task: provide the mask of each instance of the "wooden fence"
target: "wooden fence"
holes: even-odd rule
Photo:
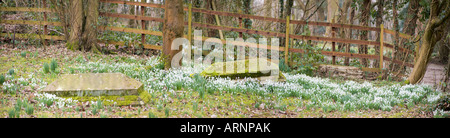
[[[374,72],[382,72],[384,60],[392,62],[403,66],[414,67],[412,59],[400,60],[388,58],[383,52],[379,52],[379,55],[362,54],[346,52],[338,52],[335,48],[337,43],[364,45],[366,46],[371,45],[377,47],[382,51],[386,48],[394,49],[393,45],[384,41],[385,34],[395,35],[397,32],[384,28],[382,24],[380,27],[371,27],[355,25],[323,22],[292,20],[288,17],[284,19],[237,13],[211,10],[199,8],[192,8],[191,4],[188,7],[184,7],[184,10],[188,12],[188,21],[184,23],[188,28],[188,34],[184,36],[192,42],[192,27],[199,27],[218,30],[239,32],[240,34],[244,33],[260,35],[268,37],[279,37],[286,38],[285,46],[280,46],[278,50],[284,52],[285,61],[287,64],[290,51],[291,52],[296,53],[304,53],[305,49],[291,48],[289,40],[309,40],[316,41],[331,42],[332,46],[332,51],[320,51],[324,55],[332,57],[332,64],[336,64],[336,57],[358,58],[379,60],[380,62],[379,68],[363,68],[363,71]],[[228,16],[238,18],[240,22],[243,19],[249,19],[266,21],[270,22],[287,24],[285,33],[250,29],[243,28],[241,22],[239,27],[233,27],[202,23],[192,22],[192,13],[195,12],[211,15]],[[162,32],[158,31],[153,31],[145,29],[145,22],[156,22],[163,23],[165,19],[161,18],[145,16],[145,13],[141,9],[140,15],[133,15],[113,13],[100,12],[99,16],[121,18],[142,21],[141,29],[106,26],[101,26],[97,28],[100,30],[105,30],[141,34],[141,45],[148,49],[162,50],[161,46],[144,43],[146,35],[162,36]],[[46,19],[46,13],[55,12],[51,9],[47,8],[9,7],[1,7],[0,11],[40,12],[44,12],[44,21],[3,20],[0,21],[0,23],[11,24],[44,25],[44,35],[42,35],[44,39],[64,40],[64,37],[47,35],[47,26],[62,26],[61,22],[48,22]],[[332,37],[313,36],[290,34],[289,29],[290,24],[297,25],[306,25],[332,27]],[[346,29],[370,31],[380,32],[380,41],[360,40],[339,38],[335,37],[335,31],[339,28]],[[143,10],[147,7],[164,9],[164,5],[158,4],[125,1],[119,0],[99,0],[103,3],[109,3],[129,5],[140,6]],[[400,53],[415,54],[413,50],[399,46]],[[99,41],[100,43],[104,43],[120,45],[124,45],[126,42],[108,41]],[[251,47],[255,45],[252,44],[233,41],[231,43]],[[406,34],[399,33],[400,38],[405,39],[412,39],[412,37]],[[24,38],[28,35],[22,34],[15,34],[20,37]],[[271,46],[267,44],[267,49],[273,50]],[[209,38],[207,37],[203,37],[203,42]],[[221,39],[224,44],[227,40]],[[3,32],[1,36],[7,36]]]

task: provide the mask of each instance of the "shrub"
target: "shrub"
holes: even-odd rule
[[[299,73],[304,74],[309,76],[313,76],[315,70],[317,70],[317,68],[313,65],[323,63],[324,57],[325,56],[321,54],[321,48],[305,43],[299,43],[301,42],[294,44],[294,47],[298,47],[302,49],[305,49],[305,53],[303,53],[299,55],[299,53],[292,53],[299,56],[294,56],[294,61],[298,61],[297,64],[296,69],[296,73]]]

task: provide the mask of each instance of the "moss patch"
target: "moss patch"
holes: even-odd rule
[[[89,97],[88,96],[82,97],[62,97],[65,98],[70,98],[76,100],[80,101],[78,102],[98,101],[98,100],[103,101],[103,104],[106,105],[127,106],[125,105],[138,105],[140,100],[139,96],[134,95],[131,95],[127,96],[107,96]]]

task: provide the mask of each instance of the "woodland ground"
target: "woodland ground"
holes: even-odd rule
[[[168,117],[205,118],[214,117],[225,118],[256,117],[260,118],[271,117],[289,118],[308,117],[337,117],[350,118],[354,117],[383,118],[430,118],[438,114],[434,109],[436,100],[441,94],[428,86],[404,86],[400,82],[355,80],[349,81],[339,78],[324,79],[302,75],[287,75],[288,81],[284,84],[276,83],[265,85],[261,85],[252,81],[240,83],[217,79],[201,83],[197,82],[205,79],[193,79],[185,72],[172,71],[173,74],[179,74],[180,81],[174,81],[160,78],[170,77],[170,73],[155,68],[158,64],[158,60],[153,57],[130,55],[120,53],[116,55],[101,55],[67,50],[63,44],[56,44],[46,48],[25,47],[15,48],[8,44],[0,44],[0,74],[6,74],[6,81],[2,87],[0,95],[0,117],[41,118],[123,118],[146,117]],[[71,99],[66,99],[43,93],[39,91],[62,74],[73,73],[86,73],[88,72],[96,73],[109,72],[121,72],[144,83],[145,89],[150,95],[146,104],[137,106],[125,106],[107,105],[105,101],[96,100],[89,102],[78,102]],[[58,64],[55,70],[48,71],[42,66],[46,63],[51,64],[52,60]],[[334,87],[344,87],[337,95],[333,91]],[[243,85],[242,87],[232,86],[223,86],[222,82],[228,85]],[[195,89],[197,84],[206,86]],[[354,88],[350,85],[360,86],[363,88]],[[316,82],[321,83],[325,82],[330,84],[315,84]],[[357,98],[368,98],[368,100],[361,99]],[[288,87],[293,87],[291,91]]]

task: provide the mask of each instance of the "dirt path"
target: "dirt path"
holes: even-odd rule
[[[443,78],[445,74],[445,68],[444,70],[445,65],[443,64],[433,63],[429,63],[429,64],[426,71],[425,75],[421,83],[431,85],[435,85],[439,84],[439,83]]]

